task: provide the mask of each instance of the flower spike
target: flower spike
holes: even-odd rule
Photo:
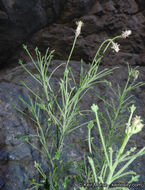
[[[84,24],[82,21],[78,21],[77,23],[76,21],[77,26],[76,33],[75,34],[77,38],[80,34],[81,32],[81,29]]]

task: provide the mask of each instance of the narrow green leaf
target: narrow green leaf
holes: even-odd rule
[[[66,189],[68,185],[70,180],[69,179],[68,175],[66,178],[65,176],[65,179],[62,183],[64,188]]]
[[[20,84],[24,86],[26,85],[24,81],[20,81]]]
[[[28,142],[29,140],[28,136],[24,136],[24,141]]]
[[[53,160],[59,160],[60,156],[60,153],[58,152],[56,152],[54,158],[53,156]]]
[[[23,48],[26,50],[27,49],[27,45],[23,44]]]
[[[23,63],[23,61],[21,60],[19,60],[19,64],[22,65]]]
[[[17,139],[20,139],[24,137],[22,136],[18,135],[14,137]]]
[[[139,181],[139,177],[141,176],[137,175],[134,175],[136,176],[132,176],[131,180],[127,183],[131,184],[133,182],[138,182]]]
[[[93,159],[92,158],[88,156],[88,160],[91,166],[94,178],[96,184],[98,182],[97,178],[96,171]]]
[[[16,106],[15,104],[11,104],[12,108],[14,108],[15,110]]]
[[[88,126],[88,130],[91,130],[93,126],[93,121],[92,121],[88,124],[87,128]]]
[[[38,104],[37,102],[37,104],[41,109],[46,110],[46,109],[45,105],[41,104]]]
[[[32,179],[29,183],[31,185],[37,184],[36,183],[36,179]]]
[[[40,80],[41,78],[39,74],[34,74],[35,77]]]

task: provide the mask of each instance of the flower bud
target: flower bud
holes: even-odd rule
[[[133,70],[132,76],[133,76],[135,80],[137,79],[139,75],[139,71],[137,70]]]

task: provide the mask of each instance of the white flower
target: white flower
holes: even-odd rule
[[[77,26],[76,33],[75,34],[77,38],[80,34],[81,32],[81,29],[84,23],[82,21],[78,21],[77,23],[76,21]]]
[[[135,129],[133,130],[135,134],[136,133],[137,133],[141,131],[144,125],[142,123],[142,119],[141,121],[140,116],[136,116],[135,118],[134,116],[132,123],[132,127]]]
[[[131,135],[135,134],[141,131],[144,125],[142,123],[142,119],[141,121],[140,116],[135,116],[132,121],[132,125],[131,126],[127,126],[126,130],[126,134]]]
[[[140,116],[136,116],[133,118],[132,125],[136,125],[135,126],[139,124],[141,124],[139,123],[143,120],[140,119]]]
[[[127,31],[123,31],[121,35],[122,38],[126,38],[130,36],[132,33],[132,31],[130,30],[125,30]]]
[[[114,51],[119,52],[120,49],[119,48],[120,45],[116,43],[112,42],[112,47],[111,47]]]
[[[99,109],[97,105],[93,104],[91,107],[92,111],[94,111],[96,113],[98,110]]]

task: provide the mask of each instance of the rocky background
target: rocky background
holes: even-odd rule
[[[18,66],[18,60],[23,59],[24,63],[29,63],[29,59],[22,47],[23,43],[28,45],[28,47],[32,52],[36,46],[44,53],[49,46],[51,50],[55,49],[55,55],[53,59],[66,60],[70,51],[74,37],[76,26],[76,21],[81,20],[84,22],[81,35],[78,40],[72,58],[75,61],[71,63],[74,68],[74,74],[78,79],[79,67],[79,62],[81,58],[87,63],[91,61],[101,42],[111,37],[118,35],[124,30],[128,29],[132,30],[132,34],[130,38],[119,40],[121,51],[117,54],[109,50],[102,62],[102,68],[116,66],[120,66],[120,70],[108,78],[111,82],[124,84],[127,78],[127,74],[125,62],[129,62],[133,66],[140,66],[140,75],[139,80],[145,82],[145,69],[144,65],[145,61],[145,1],[141,0],[53,0],[0,0],[0,89],[0,189],[5,190],[25,190],[28,186],[29,179],[35,176],[36,172],[33,166],[34,159],[41,160],[41,156],[21,140],[16,139],[15,136],[28,134],[34,130],[26,119],[21,117],[11,106],[12,103],[18,105],[17,97],[20,95],[24,97],[27,92],[19,83],[20,79],[26,81],[33,87],[35,86],[31,78],[26,75],[22,69]],[[145,87],[142,87],[134,92],[137,109],[137,113],[145,119]],[[145,171],[144,167],[145,163],[145,158],[141,158],[132,166],[141,176],[141,182],[145,181]],[[93,91],[88,94],[90,98],[86,98],[82,104],[89,108],[96,100]],[[145,135],[144,131],[135,137],[139,149],[143,147],[145,143]],[[77,149],[71,150],[72,155],[80,156],[82,150],[86,150],[87,145],[79,144]],[[93,89],[101,94],[107,93],[107,88],[104,85]],[[57,83],[59,74],[54,77],[54,88]],[[79,137],[72,136],[72,141],[79,141]],[[83,137],[85,132],[80,130],[80,137]]]
[[[41,0],[0,0],[0,65],[6,66],[9,64],[17,65],[20,58],[25,58],[22,48],[22,43],[28,44],[29,49],[31,46],[33,50],[37,45],[41,51],[45,51],[46,48],[55,49],[55,59],[66,59],[70,50],[74,38],[74,34],[76,26],[76,21],[81,19],[84,23],[84,27],[82,29],[82,34],[78,41],[72,58],[79,61],[82,57],[86,61],[90,61],[94,55],[98,47],[103,40],[120,34],[123,30],[130,29],[132,30],[133,34],[130,39],[120,41],[121,45],[121,50],[119,56],[120,57],[119,62],[123,60],[128,61],[133,65],[144,65],[145,33],[145,2],[142,0],[99,0]],[[105,64],[118,64],[112,53],[109,58]],[[110,62],[110,57],[112,61]]]

